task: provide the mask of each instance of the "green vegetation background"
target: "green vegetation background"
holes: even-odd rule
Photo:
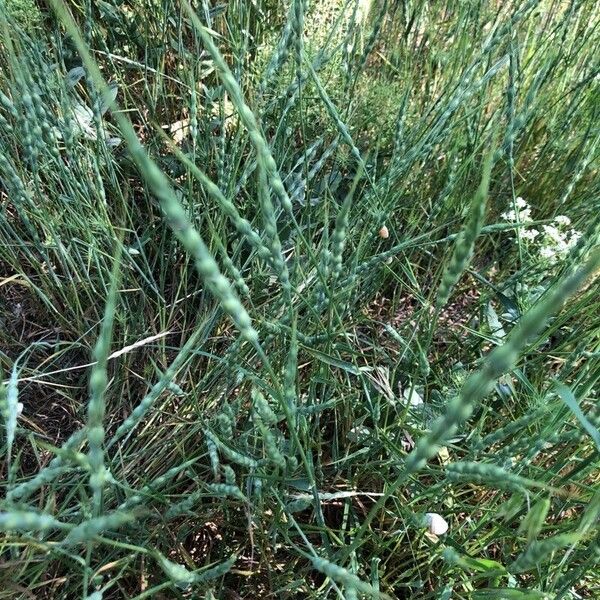
[[[598,597],[600,315],[597,281],[600,259],[599,111],[600,107],[600,22],[596,3],[582,0],[325,0],[194,2],[167,0],[2,0],[0,4],[0,392],[3,433],[0,449],[0,598],[381,598],[573,599]]]

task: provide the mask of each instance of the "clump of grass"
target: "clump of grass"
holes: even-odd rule
[[[354,1],[189,3],[148,2],[142,14],[119,2],[53,2],[35,36],[0,2],[0,294],[1,446],[0,555],[20,567],[4,588],[71,598],[229,597],[348,598],[390,597],[561,598],[584,596],[597,587],[597,459],[600,419],[597,408],[600,346],[595,278],[600,266],[595,198],[598,18],[591,3],[539,1],[492,3]],[[569,246],[557,234],[559,220],[568,224]],[[548,239],[565,246],[551,256]]]

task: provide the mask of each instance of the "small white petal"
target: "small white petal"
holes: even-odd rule
[[[445,534],[448,530],[449,526],[445,519],[440,515],[436,513],[425,513],[426,521],[429,532],[435,535],[441,535]]]
[[[416,407],[423,405],[423,400],[420,394],[413,388],[405,388],[402,394],[404,399],[408,402],[411,406]]]
[[[17,416],[20,416],[23,412],[24,407],[23,403],[19,402],[18,401],[16,408],[17,412]]]
[[[372,434],[371,430],[367,427],[363,426],[355,426],[348,432],[347,437],[351,442],[356,443],[360,443],[365,442],[371,438]]]
[[[118,147],[121,143],[122,139],[118,137],[110,137],[106,136],[106,142],[109,147],[114,148]]]

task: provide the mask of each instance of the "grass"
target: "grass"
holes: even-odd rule
[[[39,2],[34,26],[6,0],[0,3],[0,348],[2,436],[0,450],[0,598],[371,598],[580,599],[598,595],[600,307],[595,279],[600,271],[599,165],[600,23],[591,2],[550,0],[461,2],[442,1],[210,2],[151,0],[141,12],[135,2]]]

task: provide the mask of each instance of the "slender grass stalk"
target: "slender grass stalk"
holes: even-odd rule
[[[104,461],[104,450],[105,432],[104,428],[105,406],[105,396],[108,385],[108,376],[107,367],[113,331],[113,327],[118,300],[117,291],[120,278],[121,259],[120,250],[115,259],[103,320],[94,351],[95,364],[92,368],[89,385],[90,396],[87,413],[88,460],[90,465],[90,485],[93,495],[94,515],[98,516],[102,511],[101,503],[102,491],[108,477]]]

